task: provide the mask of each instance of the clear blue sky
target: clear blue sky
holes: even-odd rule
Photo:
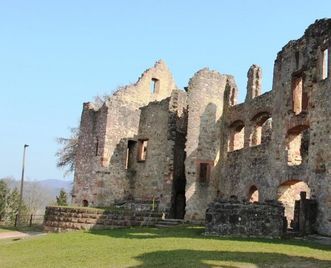
[[[32,1],[0,0],[0,95],[1,101],[0,178],[4,176],[20,177],[23,145],[29,143],[26,174],[29,180],[52,179],[61,179],[63,172],[56,168],[56,160],[54,155],[58,146],[55,141],[56,137],[69,136],[69,128],[78,124],[83,102],[91,100],[96,94],[109,93],[118,86],[134,82],[144,70],[153,65],[155,61],[161,58],[166,61],[180,87],[186,86],[190,77],[201,68],[206,67],[234,75],[240,90],[240,100],[244,99],[246,83],[246,74],[250,65],[256,63],[263,67],[263,86],[265,91],[271,89],[273,63],[277,53],[289,40],[299,38],[307,27],[317,19],[331,16],[331,1],[282,1],[278,0],[216,1],[203,0],[197,1],[147,1],[143,0],[135,1],[122,0],[118,1]]]

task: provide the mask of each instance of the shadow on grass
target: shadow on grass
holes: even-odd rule
[[[146,267],[221,267],[226,268],[243,267],[248,268],[271,267],[306,267],[304,268],[313,267],[324,267],[328,268],[331,267],[331,261],[320,260],[308,257],[303,257],[289,256],[284,254],[274,253],[241,252],[221,251],[202,251],[179,249],[181,250],[158,251],[147,253],[138,256],[134,259],[138,260],[141,264],[137,266],[131,266],[131,268]]]
[[[271,244],[288,245],[307,247],[314,249],[331,250],[331,246],[327,245],[320,244],[314,241],[301,240],[293,239],[274,239],[252,238],[227,237],[207,236],[204,235],[204,227],[190,226],[181,227],[163,228],[137,227],[126,228],[106,230],[90,230],[89,233],[96,235],[100,235],[109,236],[113,238],[140,239],[146,239],[169,238],[185,238],[196,239],[228,241],[258,242]]]
[[[20,226],[16,227],[12,226],[0,226],[0,233],[16,231],[23,232],[42,232],[43,230],[43,226],[41,225],[34,225],[30,226]]]

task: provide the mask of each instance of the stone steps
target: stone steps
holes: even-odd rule
[[[161,228],[165,228],[174,227],[180,225],[184,223],[184,220],[180,219],[161,219],[163,220],[159,220],[155,225],[155,227]]]

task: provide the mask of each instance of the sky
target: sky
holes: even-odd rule
[[[194,1],[158,0],[86,1],[82,0],[32,1],[0,0],[0,96],[2,112],[0,114],[1,131],[0,178],[10,176],[19,179],[21,174],[23,146],[29,144],[26,162],[26,180],[61,179],[72,180],[73,174],[63,177],[63,170],[57,168],[55,154],[59,146],[56,142],[56,137],[69,137],[71,127],[78,127],[83,103],[92,100],[94,96],[111,92],[119,86],[135,82],[143,71],[152,66],[157,60],[162,59],[166,62],[180,88],[187,86],[189,79],[199,70],[205,67],[216,70],[221,73],[234,75],[240,92],[239,100],[243,101],[246,93],[247,71],[252,64],[261,65],[263,72],[263,91],[269,91],[272,86],[273,63],[279,50],[289,41],[301,37],[307,27],[317,19],[331,16],[331,1],[242,0],[216,1],[206,0]]]

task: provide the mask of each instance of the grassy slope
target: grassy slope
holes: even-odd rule
[[[103,231],[93,231],[89,233],[79,232],[56,234],[14,241],[10,240],[0,240],[0,267],[128,267],[307,267],[331,267],[331,248],[301,241],[289,240],[284,241],[255,239],[254,240],[215,238],[206,238],[201,235],[203,228],[187,228],[164,229],[146,228],[138,228]]]

